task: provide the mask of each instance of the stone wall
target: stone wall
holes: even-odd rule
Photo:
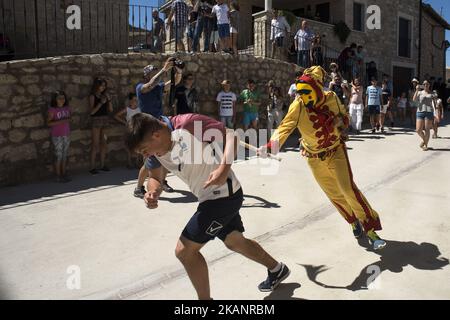
[[[69,171],[88,170],[91,138],[88,98],[93,78],[97,76],[105,77],[108,82],[109,92],[112,97],[115,112],[124,106],[127,94],[134,91],[135,86],[140,80],[143,66],[151,63],[161,67],[167,55],[138,54],[110,54],[75,56],[6,62],[0,63],[0,186],[8,185],[46,178],[52,175],[53,152],[48,129],[46,125],[46,115],[51,92],[55,90],[64,90],[70,98],[70,105],[72,109],[71,130],[71,145],[69,155]],[[294,78],[295,66],[284,62],[244,55],[237,57],[219,54],[199,54],[197,55],[178,55],[187,63],[186,70],[195,74],[196,85],[200,92],[200,105],[202,113],[216,117],[217,111],[216,95],[220,89],[220,83],[224,78],[232,81],[232,90],[237,93],[245,87],[248,77],[256,80],[260,89],[272,78],[286,90]],[[126,153],[123,146],[122,138],[124,126],[111,119],[111,127],[108,131],[108,163],[113,166],[126,164]],[[242,105],[237,111],[242,111]]]

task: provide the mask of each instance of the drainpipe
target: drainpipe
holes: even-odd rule
[[[265,0],[265,11],[268,12],[272,10],[272,0]]]
[[[419,7],[420,5],[419,12],[419,36],[418,61],[418,79],[420,82],[421,76],[421,59],[422,53],[421,55],[422,41],[422,0],[419,0]]]

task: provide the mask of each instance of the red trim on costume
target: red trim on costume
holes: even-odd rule
[[[370,211],[370,210],[367,205],[363,198],[362,199],[361,194],[353,180],[353,175],[350,164],[347,152],[345,145],[342,145],[344,152],[351,181],[352,189],[356,197],[356,198],[362,207],[365,213],[368,220],[367,222],[363,221],[360,221],[363,225],[365,231],[370,231],[368,230],[374,229],[375,231],[380,230],[382,229],[381,224],[379,218],[375,219],[371,216]]]
[[[346,221],[351,224],[355,222],[358,219],[353,215],[349,215],[347,211],[340,205],[336,202],[332,200],[333,204],[341,211],[342,211],[347,218]]]

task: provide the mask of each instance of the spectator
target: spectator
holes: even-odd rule
[[[135,93],[129,93],[127,101],[127,105],[122,109],[119,112],[118,111],[114,117],[118,122],[122,123],[126,126],[130,121],[132,117],[136,114],[141,113],[141,111],[139,107],[138,106],[138,102],[137,97]],[[135,168],[132,164],[132,158],[131,153],[127,148],[127,168],[130,169]]]
[[[188,22],[188,5],[182,0],[174,0],[172,4],[171,10],[168,17],[169,23],[174,16],[175,41],[175,47],[176,45],[175,51],[180,51],[185,52],[185,47],[183,42],[184,40],[184,36]]]
[[[194,84],[194,77],[192,73],[188,73],[183,76],[183,83],[177,86],[175,90],[175,100],[173,106],[176,115],[184,114],[189,113],[198,113],[198,93],[196,89],[193,84]]]
[[[288,91],[288,96],[290,97],[291,101],[292,102],[295,98],[297,91],[296,83],[294,82],[290,87]],[[296,80],[300,78],[303,74],[303,71],[297,71],[295,74],[295,78]]]
[[[240,8],[238,3],[236,2],[238,1],[232,1],[230,7],[231,8],[230,15],[230,25],[231,41],[233,52],[234,54],[238,54],[238,37],[239,33],[240,17],[240,11],[239,13]]]
[[[54,163],[57,182],[68,182],[71,180],[68,176],[66,172],[68,151],[70,143],[70,124],[71,112],[66,94],[62,91],[57,91],[52,94],[50,106],[48,110],[47,124],[51,128],[50,132],[55,154],[55,163]]]
[[[440,122],[443,118],[443,103],[442,99],[438,96],[438,92],[434,90],[434,105],[433,103],[434,111],[434,115],[433,130],[434,132],[432,136],[433,140],[438,138],[438,127]]]
[[[419,83],[418,79],[414,78],[412,81],[412,89],[411,87],[408,93],[409,93],[409,105],[408,103],[409,109],[409,113],[411,122],[411,126],[412,126],[416,125],[417,119],[416,121],[417,115],[417,111],[418,103],[417,101],[413,99],[415,92],[416,88]]]
[[[381,91],[382,89],[382,104],[380,112],[380,120],[381,132],[384,133],[385,131],[384,126],[386,115],[389,117],[390,121],[390,127],[392,128],[394,125],[394,120],[392,112],[392,94],[388,86],[388,84],[387,80],[384,80],[382,84]]]
[[[311,42],[314,36],[314,35],[309,29],[307,21],[303,20],[300,28],[296,34],[294,38],[295,47],[297,52],[297,64],[307,69],[310,65],[309,56],[310,56]]]
[[[218,103],[219,112],[219,116],[221,121],[226,127],[230,129],[234,129],[234,126],[236,118],[236,102],[237,98],[235,94],[230,91],[231,85],[229,80],[223,80],[221,84],[222,86],[222,91],[217,95],[216,100]]]
[[[370,83],[371,81],[371,79],[377,79],[378,77],[378,72],[376,64],[374,61],[370,61],[367,68],[367,82]]]
[[[247,82],[247,89],[245,89],[241,92],[240,97],[244,104],[244,116],[243,120],[244,130],[247,130],[250,126],[254,129],[258,129],[259,109],[260,103],[261,105],[260,98],[260,93],[256,89],[256,85],[254,80],[250,79]]]
[[[329,90],[335,92],[340,101],[344,106],[346,105],[345,101],[345,97],[350,97],[350,91],[348,87],[347,83],[342,82],[342,78],[338,75],[336,75],[333,80],[329,85]]]
[[[342,75],[339,69],[339,65],[338,64],[333,62],[333,63],[330,64],[330,73],[331,79],[333,79],[337,76],[339,76],[342,80]]]
[[[273,10],[273,17],[271,21],[271,29],[270,38],[272,45],[272,49],[271,58],[274,59],[276,54],[276,51],[280,52],[280,60],[285,56],[284,41],[287,35],[290,31],[290,26],[284,16],[280,15],[278,10]]]
[[[165,37],[165,32],[164,21],[159,17],[159,13],[157,10],[153,10],[152,15],[154,21],[153,30],[153,43],[154,49],[158,52],[162,52],[164,51],[163,44]]]
[[[379,121],[381,108],[382,96],[382,92],[380,87],[378,87],[378,82],[375,78],[371,78],[371,86],[368,87],[366,93],[366,101],[365,105],[367,106],[369,112],[370,118],[371,129],[371,133],[374,133],[380,129]]]
[[[136,93],[140,110],[144,113],[150,114],[156,118],[160,118],[163,114],[163,94],[168,91],[172,81],[165,82],[161,80],[162,75],[170,71],[173,67],[173,58],[169,58],[166,62],[162,70],[158,71],[158,68],[152,65],[146,66],[143,70],[143,81],[136,86]],[[154,156],[144,160],[144,166],[141,167],[138,178],[138,182],[133,195],[140,198],[143,198],[146,192],[144,185],[145,181],[151,169],[158,166],[158,162]],[[173,189],[170,187],[165,179],[167,172],[164,173],[163,189],[167,192],[173,192]],[[181,80],[181,70],[176,67],[175,84],[176,86]]]
[[[204,37],[204,41],[203,52],[209,52],[209,48],[211,33],[211,21],[210,17],[212,6],[206,1],[197,1],[198,10],[198,14],[197,21],[194,33],[193,46],[193,51],[195,52],[199,51],[199,40],[202,32]]]
[[[220,40],[218,32],[217,17],[214,15],[212,15],[210,19],[211,29],[211,37],[210,41],[211,45],[210,48],[210,52],[220,52],[221,48],[220,47]]]
[[[310,58],[312,62],[312,65],[319,66],[323,66],[323,55],[322,50],[321,37],[320,35],[316,35],[313,40],[311,49],[310,54]]]
[[[398,98],[397,103],[397,108],[399,117],[402,124],[404,124],[406,116],[406,110],[408,102],[407,95],[407,93],[406,92],[402,92],[400,97]]]
[[[350,100],[349,111],[351,119],[351,128],[356,131],[356,134],[359,134],[362,128],[363,116],[364,105],[363,100],[363,88],[361,82],[359,78],[355,78],[352,83],[351,92],[351,96]]]
[[[111,99],[107,92],[107,81],[101,78],[96,78],[94,81],[89,98],[89,102],[91,111],[90,114],[92,121],[92,145],[91,150],[90,173],[93,175],[100,173],[96,167],[96,156],[100,151],[100,170],[107,172],[111,170],[105,165],[105,160],[107,152],[107,143],[106,130],[109,126],[109,116],[113,111]]]
[[[391,80],[390,81],[390,76],[386,74],[383,74],[383,83],[386,82],[387,87],[389,90],[391,97],[393,96],[393,84]]]
[[[283,110],[284,103],[282,93],[280,87],[275,86],[274,82],[270,81],[268,85],[269,97],[269,103],[267,106],[267,115],[268,113],[267,122],[268,137],[269,139],[272,133],[272,129],[276,129],[280,124],[282,120],[284,115]]]
[[[345,75],[347,75],[352,71],[348,69],[348,59],[352,58],[351,57],[351,53],[352,51],[356,51],[357,46],[355,43],[351,43],[351,45],[350,46],[343,49],[340,54],[338,58],[338,62],[341,67],[344,69],[342,70]]]
[[[361,78],[359,79],[364,79],[363,75],[364,67],[363,69],[364,63],[364,57],[363,46],[361,45],[359,45],[355,54],[356,66],[356,77]]]
[[[194,0],[188,0],[188,23],[186,33],[187,36],[188,52],[193,52],[193,41],[195,29],[196,24],[198,16],[198,8],[197,4],[198,2],[194,4]]]
[[[221,50],[226,53],[232,53],[231,45],[230,30],[229,10],[228,6],[225,2],[225,0],[216,0],[217,4],[212,8],[212,14],[216,16],[217,20],[217,27],[219,36],[220,46]]]
[[[423,83],[423,86],[417,85],[413,100],[418,102],[417,112],[416,131],[422,140],[420,146],[424,151],[428,151],[428,144],[430,137],[430,132],[433,125],[434,116],[434,112],[433,101],[434,97],[431,89],[431,85],[429,81],[425,80]]]

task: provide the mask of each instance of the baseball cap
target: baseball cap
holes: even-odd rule
[[[413,78],[411,82],[415,82],[419,83],[418,79],[417,78]]]
[[[223,85],[228,84],[230,84],[230,81],[228,80],[224,80],[220,83]]]
[[[159,70],[158,69],[156,66],[152,65],[147,65],[147,66],[143,68],[143,70],[144,76],[148,76],[149,74],[155,70]]]

